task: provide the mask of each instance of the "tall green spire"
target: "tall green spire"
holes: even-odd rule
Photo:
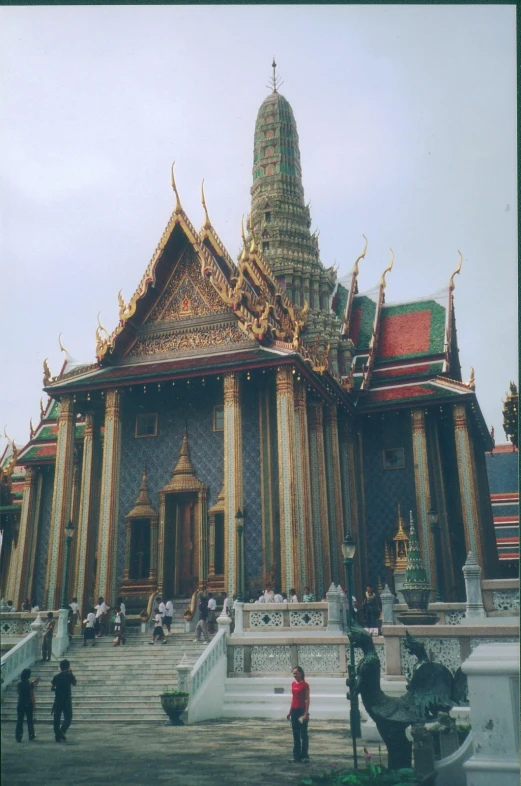
[[[334,289],[335,273],[324,269],[319,257],[318,237],[310,232],[311,220],[309,206],[305,206],[297,128],[291,105],[277,90],[281,83],[276,74],[276,64],[273,60],[272,93],[263,101],[257,116],[254,141],[253,183],[251,190],[253,223],[256,239],[262,253],[289,297],[296,305],[301,306],[308,302],[311,310],[329,311],[329,296]]]

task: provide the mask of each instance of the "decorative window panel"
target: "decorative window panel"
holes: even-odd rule
[[[240,646],[233,647],[233,669],[234,673],[244,673],[244,647]]]
[[[338,645],[300,645],[297,647],[298,659],[298,664],[303,668],[305,672],[316,672],[337,673],[340,669]]]
[[[454,674],[457,669],[461,666],[461,661],[460,642],[458,638],[421,638],[420,640],[424,645],[429,656],[432,660],[445,666]],[[417,658],[406,650],[404,646],[404,639],[400,639],[400,646],[402,673],[408,681],[412,678],[413,668],[417,663]]]
[[[283,627],[283,614],[281,611],[263,612],[251,611],[249,614],[249,622],[250,628]]]
[[[289,613],[290,627],[325,627],[324,616],[324,612],[319,610],[312,611],[290,611]]]
[[[520,607],[519,600],[519,591],[515,588],[510,590],[503,590],[493,591],[492,595],[493,605],[493,609],[496,611],[510,611],[519,612]]]
[[[291,654],[289,646],[266,645],[268,646],[253,646],[251,656],[251,672],[291,672]]]

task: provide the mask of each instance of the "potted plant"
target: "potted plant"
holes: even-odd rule
[[[172,725],[180,726],[184,724],[180,717],[185,710],[188,704],[189,697],[188,693],[175,690],[171,691],[166,691],[161,694],[161,703],[164,710],[170,719]]]

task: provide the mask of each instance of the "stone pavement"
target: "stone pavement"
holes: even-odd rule
[[[285,786],[298,783],[308,773],[320,774],[334,762],[345,768],[351,763],[352,744],[345,725],[338,721],[310,721],[310,765],[287,763],[291,757],[292,737],[289,722],[258,719],[246,720],[218,720],[187,726],[125,724],[122,717],[122,724],[84,725],[73,723],[67,734],[67,743],[55,743],[51,725],[46,720],[36,724],[36,740],[29,743],[25,727],[23,743],[17,744],[14,738],[14,723],[2,722],[1,782],[6,786],[92,786],[168,783],[177,786]],[[373,763],[378,763],[378,746],[372,745],[368,749],[373,755]],[[363,768],[363,748],[359,743],[359,752]],[[383,745],[382,760],[386,763]]]

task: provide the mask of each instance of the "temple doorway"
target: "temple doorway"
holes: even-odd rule
[[[165,529],[164,552],[164,592],[168,595],[183,597],[190,597],[197,588],[199,583],[199,554],[200,548],[198,526],[199,516],[198,503],[198,495],[194,493],[174,493],[165,495]]]

